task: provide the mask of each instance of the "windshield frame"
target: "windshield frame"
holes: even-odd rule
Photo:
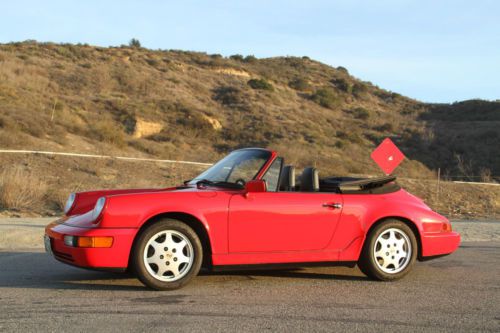
[[[226,176],[224,180],[213,180],[208,178],[204,175],[208,174],[210,170],[219,168],[222,162],[234,154],[243,152],[254,151],[259,154],[263,154],[264,160],[262,164],[252,178],[245,181],[260,179],[264,174],[276,157],[276,153],[270,150],[261,148],[245,148],[233,151],[215,163],[207,169],[188,182],[186,182],[186,185],[197,185],[198,182],[205,180],[222,183],[226,182],[230,184],[233,183],[228,181],[230,178],[236,166],[241,163],[241,160],[238,164],[234,163],[231,167],[231,169]],[[244,159],[249,159],[252,157],[248,156]],[[244,187],[242,184],[242,188]]]

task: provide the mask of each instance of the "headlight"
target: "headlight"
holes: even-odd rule
[[[95,221],[99,217],[103,210],[105,205],[106,199],[105,197],[100,197],[97,201],[92,213],[92,219]]]
[[[71,209],[72,208],[75,201],[76,195],[75,193],[71,193],[68,198],[65,204],[64,211],[65,214],[68,214]]]

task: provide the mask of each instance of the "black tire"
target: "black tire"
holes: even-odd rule
[[[364,274],[373,279],[384,281],[392,281],[400,279],[409,273],[416,260],[418,252],[418,243],[412,229],[407,225],[401,221],[393,219],[388,219],[375,227],[367,236],[357,265]],[[394,229],[398,230],[406,235],[409,241],[411,248],[411,254],[401,262],[405,263],[402,270],[394,273],[387,272],[381,269],[375,257],[375,245],[379,236],[390,231],[387,229]],[[396,266],[392,265],[395,271]],[[391,269],[389,266],[387,269]]]
[[[156,290],[172,290],[180,288],[188,283],[192,278],[198,274],[203,260],[203,249],[199,238],[193,229],[184,223],[180,221],[172,219],[162,219],[146,227],[138,236],[134,244],[131,255],[130,265],[140,281],[146,286]],[[180,234],[189,240],[192,250],[191,254],[193,258],[191,262],[191,266],[183,272],[182,277],[174,281],[163,281],[159,279],[163,277],[156,277],[147,269],[146,264],[152,269],[157,266],[152,266],[144,261],[144,253],[146,246],[151,239],[158,233],[163,231],[171,231]],[[176,254],[168,254],[171,256]],[[169,259],[174,261],[174,258]]]

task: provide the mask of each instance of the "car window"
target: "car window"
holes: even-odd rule
[[[266,181],[267,189],[267,191],[272,192],[276,192],[278,188],[278,186],[279,178],[283,162],[283,158],[279,157],[275,159],[275,160],[271,165],[262,179]]]
[[[246,150],[241,150],[233,152],[187,183],[190,184],[194,184],[203,179],[214,182],[235,182],[240,179],[246,182],[253,179],[269,159],[271,157],[271,153],[265,150],[251,149]]]
[[[235,165],[227,181],[230,182],[234,182],[242,178],[245,182],[251,180],[255,176],[256,170],[259,170],[262,164],[263,160],[258,157],[245,160],[239,164]]]

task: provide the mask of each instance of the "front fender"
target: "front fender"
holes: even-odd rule
[[[212,248],[213,253],[227,253],[227,229],[228,207],[230,195],[223,192],[195,192],[187,191],[185,192],[165,192],[143,193],[120,195],[108,197],[108,201],[99,226],[103,228],[134,228],[138,229],[145,223],[152,218],[159,215],[167,213],[182,213],[190,215],[194,217],[200,221],[206,229]]]
[[[81,192],[75,193],[75,201],[69,212],[66,214],[69,216],[78,215],[86,213],[93,209],[98,199],[101,197],[116,195],[136,193],[167,191],[175,189],[176,188],[168,188],[164,189],[128,189],[106,190],[101,190]]]

